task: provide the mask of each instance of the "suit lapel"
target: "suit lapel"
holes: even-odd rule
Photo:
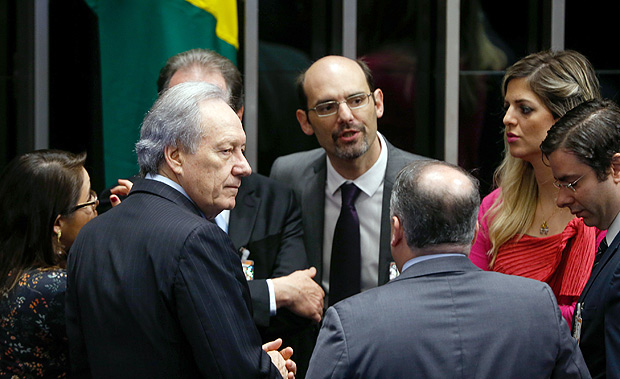
[[[387,283],[389,279],[389,267],[392,260],[390,245],[390,236],[391,232],[390,223],[390,203],[391,193],[396,176],[403,165],[400,161],[396,159],[397,150],[386,140],[386,144],[388,155],[386,171],[384,178],[381,217],[380,244],[379,256],[378,281],[378,286]]]
[[[583,290],[579,300],[581,302],[585,302],[584,299],[586,298],[589,291],[593,283],[604,268],[614,255],[616,251],[620,246],[620,232],[614,239],[604,254],[599,263],[594,269],[591,274],[586,285]]]
[[[318,271],[316,277],[318,282],[320,283],[322,276],[323,242],[323,233],[326,176],[326,157],[324,153],[311,165],[311,175],[302,193],[302,211],[305,236],[312,236],[312,238],[306,238],[307,245],[306,250],[308,257],[309,265],[316,267]]]
[[[236,203],[242,206],[237,206],[231,210],[230,215],[229,226],[228,233],[236,249],[247,245],[250,240],[256,220],[261,200],[255,193],[252,186],[244,185],[243,181],[236,198]]]

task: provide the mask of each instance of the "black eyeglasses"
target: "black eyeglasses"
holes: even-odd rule
[[[92,207],[92,211],[96,211],[97,205],[98,207],[99,201],[97,195],[95,191],[91,190],[90,193],[89,197],[89,201],[82,203],[78,204],[72,208],[70,212],[68,213],[73,213],[79,209],[90,206]]]

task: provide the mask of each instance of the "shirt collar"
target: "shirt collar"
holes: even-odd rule
[[[193,203],[195,204],[195,203],[188,195],[181,185],[166,177],[159,174],[150,174],[150,173],[145,175],[145,179],[148,179],[157,181],[165,184],[171,187],[176,190],[182,194]],[[203,218],[206,218],[200,209],[199,210]],[[198,208],[197,205],[196,208]]]
[[[444,254],[435,254],[420,256],[413,258],[409,260],[403,265],[402,272],[403,272],[407,269],[415,264],[428,260],[432,259],[445,257],[460,256],[465,256],[464,254],[452,253],[446,253]]]
[[[615,218],[614,220],[608,229],[605,238],[609,247],[611,244],[616,236],[620,231],[620,212]]]
[[[358,188],[368,196],[371,197],[379,188],[382,185],[387,167],[387,154],[386,142],[383,136],[378,131],[377,134],[381,149],[380,154],[377,160],[370,169],[360,176],[352,181]],[[346,182],[351,182],[340,175],[333,166],[328,156],[327,159],[327,173],[326,188],[329,194],[333,196],[340,186]]]

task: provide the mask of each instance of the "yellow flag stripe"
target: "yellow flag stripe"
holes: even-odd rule
[[[237,6],[237,0],[185,0],[188,2],[199,8],[203,9],[214,16],[216,20],[216,35],[221,39],[238,49],[239,48],[238,33]]]

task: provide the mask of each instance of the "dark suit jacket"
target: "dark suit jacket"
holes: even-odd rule
[[[164,184],[153,180],[142,180],[135,184],[130,196],[119,206],[94,219],[83,228],[71,249],[68,260],[67,323],[72,365],[79,373],[104,378],[120,378],[269,377],[276,378],[279,374],[267,354],[262,351],[260,337],[252,321],[249,291],[233,246],[228,236],[213,223],[203,218],[195,205],[179,192]]]
[[[620,234],[617,234],[598,264],[594,269],[579,299],[579,303],[583,303],[581,336],[580,341],[580,347],[593,378],[620,378],[620,255],[618,251],[620,247]]]
[[[547,284],[530,279],[483,271],[472,264],[466,256],[435,258],[415,264],[386,285],[369,290],[341,301],[327,311],[306,378],[590,378],[583,358],[558,307],[553,293]]]
[[[300,209],[291,188],[259,174],[253,174],[247,177],[242,178],[242,184],[237,195],[235,208],[230,212],[229,227],[228,233],[237,251],[243,246],[250,251],[249,259],[254,260],[254,280],[248,282],[252,298],[254,313],[254,320],[258,326],[270,326],[269,305],[269,296],[266,279],[278,277],[287,275],[297,270],[309,268],[303,243],[303,233]]]
[[[271,169],[271,177],[275,179],[291,185],[301,200],[304,235],[304,240],[310,266],[315,266],[318,272],[315,278],[320,284],[322,276],[323,244],[323,235],[325,192],[327,173],[326,155],[324,149],[321,148],[293,154],[278,158]],[[384,180],[383,199],[381,216],[380,249],[378,256],[379,266],[377,285],[385,284],[389,279],[389,267],[392,260],[390,249],[390,227],[389,204],[393,183],[398,172],[412,160],[425,158],[397,149],[387,141],[388,161]]]
[[[273,324],[279,326],[273,333],[288,333],[291,329],[307,322],[283,310],[271,320],[269,310],[269,296],[266,279],[287,275],[297,270],[309,268],[303,242],[303,233],[300,208],[291,189],[285,185],[259,174],[253,173],[249,176],[242,178],[242,183],[236,198],[236,205],[230,214],[228,233],[237,251],[243,246],[251,252],[249,259],[254,260],[254,281],[248,282],[254,310],[253,316],[257,326],[265,328]],[[100,193],[100,214],[112,208],[109,201],[110,187]],[[128,179],[134,183],[143,180],[138,175]]]
[[[250,251],[249,259],[254,261],[254,280],[248,281],[254,310],[254,320],[258,327],[264,343],[279,338],[283,338],[283,346],[291,346],[295,352],[293,358],[298,365],[297,378],[303,378],[308,365],[318,330],[318,326],[309,319],[297,315],[285,308],[278,309],[275,316],[269,317],[269,296],[266,279],[287,275],[297,270],[309,268],[304,247],[301,210],[293,192],[287,185],[253,172],[250,176],[242,178],[242,184],[237,195],[235,208],[231,210],[228,233],[237,251],[243,246]]]

